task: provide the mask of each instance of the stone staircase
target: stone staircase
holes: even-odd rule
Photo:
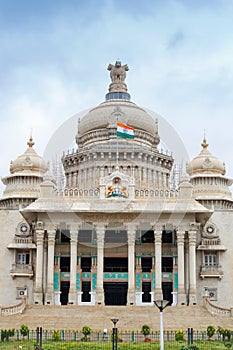
[[[141,307],[131,306],[51,306],[28,305],[21,314],[5,316],[0,316],[0,329],[7,328],[12,328],[19,329],[22,324],[28,325],[30,329],[36,329],[36,327],[41,326],[45,329],[50,330],[59,329],[80,330],[84,325],[88,325],[94,330],[100,330],[112,328],[111,318],[116,317],[119,321],[117,325],[119,329],[132,330],[140,330],[143,324],[148,324],[153,330],[159,330],[159,311],[156,307],[148,306]],[[225,328],[233,329],[233,317],[212,316],[204,307],[198,306],[178,306],[176,307],[168,307],[163,311],[164,325],[164,330],[170,330],[185,329],[191,327],[197,330],[206,330],[208,325],[221,326]]]

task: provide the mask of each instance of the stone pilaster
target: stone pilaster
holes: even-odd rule
[[[185,291],[185,287],[184,282],[185,282],[184,275],[184,236],[185,232],[177,232],[177,240],[178,260],[178,305],[185,305],[187,304]]]
[[[70,232],[70,285],[69,296],[68,301],[69,299],[69,304],[73,304],[76,305],[77,303],[76,281],[77,271],[77,252],[78,234],[78,230],[76,229],[71,229]]]
[[[128,287],[127,304],[130,305],[134,305],[135,303],[135,243],[136,231],[136,227],[131,225],[128,225],[128,229],[127,233],[128,237]]]
[[[43,229],[40,229],[36,230],[36,243],[37,247],[36,254],[36,276],[34,294],[34,303],[42,305],[43,303],[43,259],[44,239],[44,231]]]
[[[48,253],[47,276],[47,288],[45,298],[45,304],[54,304],[54,260],[55,240],[55,236],[56,232],[54,228],[53,230],[48,230],[47,234],[48,240]]]
[[[104,305],[104,295],[103,280],[104,260],[104,245],[105,229],[104,225],[100,226],[99,224],[97,227],[96,225],[97,243],[97,270],[96,299],[96,303],[99,305]]]
[[[156,285],[154,297],[154,300],[159,299],[163,299],[162,284],[162,231],[159,229],[154,229],[155,245],[155,273]]]
[[[196,236],[197,232],[195,229],[191,229],[188,233],[189,251],[189,279],[190,283],[189,288],[189,305],[197,305],[196,290]]]

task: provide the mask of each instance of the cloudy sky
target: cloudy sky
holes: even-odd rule
[[[127,75],[127,83],[129,91],[134,102],[159,114],[173,127],[183,142],[190,157],[196,156],[202,150],[200,145],[205,129],[211,152],[227,164],[228,175],[233,177],[233,142],[232,138],[233,122],[233,0],[130,0],[126,1],[118,0],[0,0],[0,110],[1,146],[0,176],[8,175],[9,163],[25,150],[31,130],[36,143],[35,150],[42,155],[57,129],[76,113],[87,109],[103,101],[110,82],[109,73],[106,69],[109,63],[114,63],[119,58],[123,64],[127,63],[130,69]]]

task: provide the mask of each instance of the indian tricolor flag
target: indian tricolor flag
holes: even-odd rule
[[[131,127],[120,122],[117,122],[117,136],[125,138],[134,138],[134,128]]]

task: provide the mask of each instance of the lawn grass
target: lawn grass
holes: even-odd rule
[[[54,341],[48,340],[43,342],[42,346],[43,350],[101,350],[112,350],[112,345],[110,341],[98,342],[87,342],[65,341]],[[19,341],[11,340],[9,341],[0,342],[0,350],[34,350],[36,345],[36,341],[26,340],[21,340]],[[147,342],[149,343],[141,342],[136,343],[128,342],[118,343],[118,350],[122,350],[126,349],[133,350],[152,350],[150,349],[158,350],[160,349],[159,342]],[[199,350],[220,350],[227,349],[223,342],[215,341],[197,341],[195,344],[197,345]],[[187,346],[187,342],[164,342],[164,350],[180,350],[183,346]]]

